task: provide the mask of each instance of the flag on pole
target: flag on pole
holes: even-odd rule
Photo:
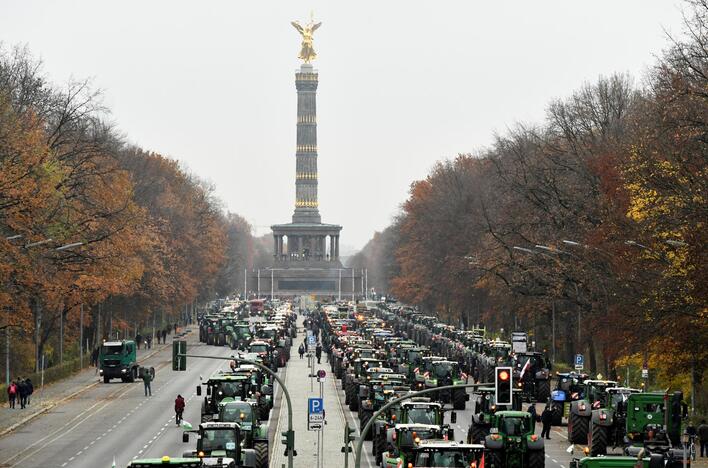
[[[482,455],[481,461],[479,467],[480,468],[485,468],[485,461],[484,452]]]
[[[521,371],[520,376],[520,380],[524,378],[523,377],[526,371],[529,366],[531,359],[529,358],[524,365]]]

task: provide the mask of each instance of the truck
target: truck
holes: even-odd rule
[[[528,349],[528,336],[526,332],[512,332],[511,336],[512,348],[513,353],[526,353]]]
[[[133,382],[138,378],[139,368],[137,361],[137,356],[136,343],[131,340],[122,340],[120,341],[107,341],[102,344],[99,355],[99,374],[103,379],[103,383],[109,383],[112,378],[120,378],[122,382]]]

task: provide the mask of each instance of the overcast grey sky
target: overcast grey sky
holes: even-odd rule
[[[228,210],[241,214],[263,235],[271,224],[289,222],[294,202],[296,97],[294,83],[300,39],[290,20],[307,21],[312,10],[323,25],[315,34],[315,48],[319,55],[314,64],[319,71],[318,112],[320,207],[324,222],[343,224],[342,244],[359,248],[378,230],[385,228],[406,197],[410,183],[425,176],[435,161],[488,146],[495,132],[503,132],[517,121],[540,122],[547,103],[606,73],[629,72],[639,79],[667,43],[664,31],[680,32],[682,2],[674,0],[396,1],[175,1],[68,1],[0,0],[0,40],[7,45],[28,44],[34,55],[44,60],[46,73],[58,84],[72,77],[93,79],[94,86],[102,89],[114,121],[133,143],[180,160],[197,175],[212,182]]]

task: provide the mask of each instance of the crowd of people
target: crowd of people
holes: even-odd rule
[[[20,409],[24,409],[31,403],[31,396],[34,390],[33,384],[29,378],[23,379],[18,377],[15,381],[11,381],[9,386],[7,388],[9,407],[12,409],[16,408],[16,403],[19,403]]]

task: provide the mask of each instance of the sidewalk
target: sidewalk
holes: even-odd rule
[[[35,389],[31,399],[31,404],[24,409],[20,409],[20,404],[16,403],[15,409],[10,409],[8,403],[0,406],[0,437],[19,428],[33,419],[48,411],[58,404],[75,396],[97,385],[102,381],[94,367],[90,367],[71,376],[48,385],[42,389],[39,382],[35,382]],[[171,346],[171,341],[167,344],[154,345],[149,351],[143,348],[138,351],[138,363]],[[190,335],[197,335],[192,332]]]
[[[296,351],[287,365],[287,373],[285,381],[289,391],[293,406],[293,428],[295,432],[295,445],[298,455],[294,457],[294,467],[313,468],[317,466],[317,432],[307,430],[307,409],[308,397],[320,397],[320,384],[313,378],[313,391],[310,391],[310,381],[307,357],[300,359]],[[322,387],[322,393],[327,423],[321,433],[323,437],[320,465],[326,467],[343,466],[344,459],[342,451],[345,417],[337,396],[336,381],[329,373],[329,366],[326,362],[327,355],[323,352],[321,364],[315,364],[315,371],[322,369],[328,372]],[[271,450],[269,466],[279,468],[283,465],[287,466],[287,459],[284,455],[285,447],[281,442],[281,432],[287,431],[287,407],[284,397]],[[304,339],[305,333],[302,329],[303,318],[298,319],[299,333],[292,346],[295,350]],[[353,461],[350,453],[350,463]]]

